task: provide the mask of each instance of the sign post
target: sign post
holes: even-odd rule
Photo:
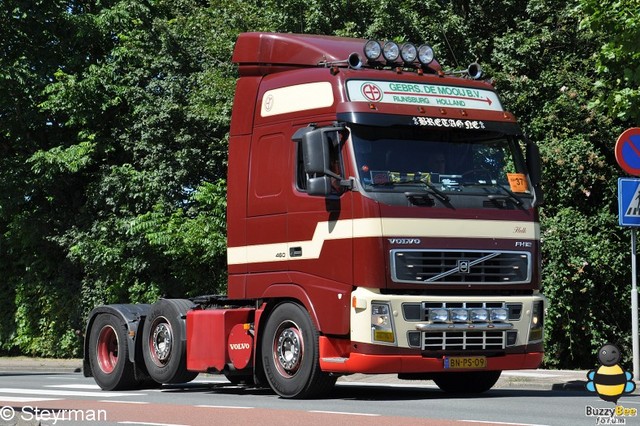
[[[638,331],[638,301],[637,278],[637,240],[636,229],[640,224],[640,179],[631,179],[619,178],[618,185],[619,225],[631,227],[631,248],[632,280],[631,297],[632,331],[632,345],[633,377],[636,382],[640,377],[640,362],[639,358],[640,346]],[[630,128],[623,132],[619,137],[616,143],[615,150],[616,159],[621,168],[632,176],[640,176],[640,128]]]
[[[632,320],[632,346],[633,356],[632,360],[633,364],[634,381],[638,381],[638,376],[640,368],[640,364],[638,356],[639,345],[638,326],[638,300],[636,260],[637,258],[637,246],[636,229],[635,227],[631,229],[631,242],[632,252],[631,256],[632,264],[632,281],[631,298]]]

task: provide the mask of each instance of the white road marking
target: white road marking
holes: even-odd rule
[[[27,395],[40,395],[63,396],[80,396],[102,398],[122,397],[129,396],[147,396],[143,393],[128,393],[106,392],[95,392],[73,391],[46,389],[31,389],[9,388],[0,388],[0,393],[20,394]]]
[[[45,387],[50,388],[58,388],[77,389],[83,389],[100,390],[100,387],[96,384],[64,384],[60,385],[45,385]]]
[[[532,372],[520,371],[503,371],[502,374],[504,376],[528,377],[542,378],[561,377],[560,375],[554,374],[549,374]]]
[[[256,407],[240,406],[229,406],[209,405],[194,405],[194,407],[201,408],[206,408],[225,409],[252,409]]]
[[[173,424],[161,423],[139,422],[131,421],[121,421],[117,423],[120,424],[138,425],[159,426],[190,426],[188,425]]]
[[[547,426],[549,425],[539,424],[518,423],[502,422],[491,421],[473,420],[460,420],[461,422],[478,423],[496,425],[503,425],[524,426]]]
[[[425,382],[410,384],[406,384],[375,382],[359,382],[355,381],[351,382],[342,381],[338,381],[335,386],[342,386],[377,387],[384,387],[407,388],[420,388],[435,389],[439,389],[437,385],[423,384]]]
[[[310,410],[307,412],[311,413],[330,414],[348,415],[355,416],[380,417],[382,415],[378,414],[364,413],[341,412],[332,411],[314,410]]]
[[[4,403],[5,402],[34,402],[53,401],[62,400],[62,398],[44,398],[24,397],[2,396],[0,396],[0,401]]]
[[[132,401],[114,400],[99,400],[96,402],[109,403],[129,404],[134,404],[143,405],[150,404],[150,402],[138,401]]]

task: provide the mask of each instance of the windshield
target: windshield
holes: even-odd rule
[[[365,191],[402,192],[407,191],[407,186],[429,186],[443,192],[451,193],[474,194],[500,193],[506,191],[523,194],[529,193],[524,163],[519,140],[512,136],[499,133],[481,130],[436,129],[421,127],[395,126],[391,127],[373,127],[355,125],[351,127],[353,144],[359,177]]]

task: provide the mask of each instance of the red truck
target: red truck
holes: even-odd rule
[[[540,292],[540,232],[537,209],[542,200],[539,151],[523,134],[512,114],[505,111],[491,84],[478,80],[481,70],[476,63],[463,72],[445,72],[428,46],[325,36],[267,33],[244,33],[239,36],[233,56],[239,72],[230,128],[228,172],[228,294],[181,299],[162,299],[152,304],[124,304],[99,306],[89,315],[84,342],[84,375],[93,377],[102,389],[111,390],[188,382],[202,372],[224,374],[231,382],[267,386],[286,399],[311,397],[330,392],[338,376],[356,373],[395,373],[402,379],[432,379],[443,391],[477,393],[491,389],[503,370],[538,368],[543,358],[543,322],[546,300]]]

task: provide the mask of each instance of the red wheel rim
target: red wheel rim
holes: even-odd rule
[[[98,338],[96,351],[98,364],[101,370],[106,374],[112,373],[116,366],[118,361],[118,354],[119,344],[116,332],[112,327],[107,325],[101,329]]]

